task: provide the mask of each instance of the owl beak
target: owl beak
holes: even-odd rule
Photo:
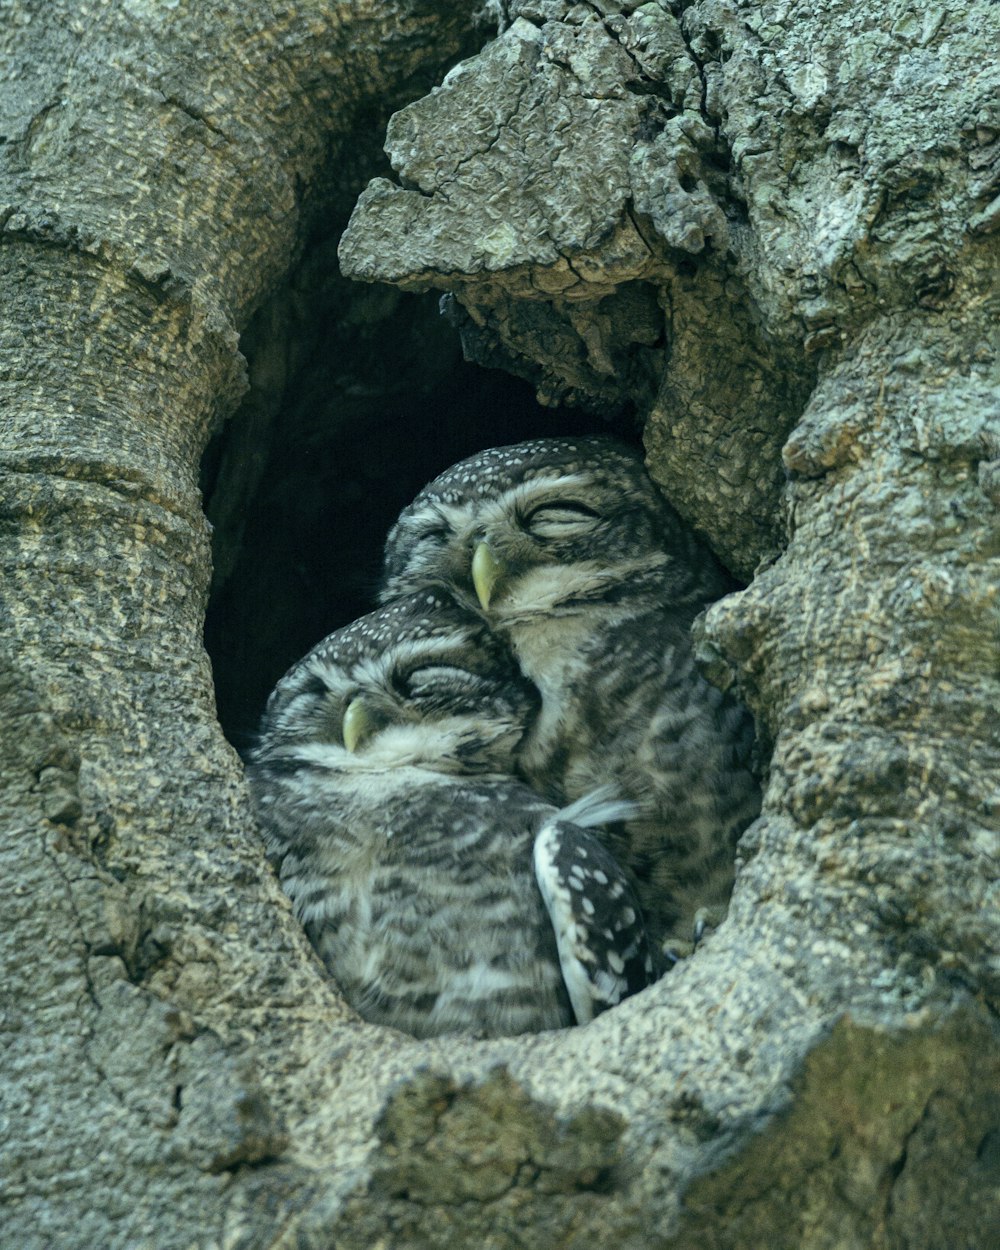
[[[480,604],[484,610],[488,610],[498,585],[502,585],[507,573],[506,567],[495,556],[486,542],[480,542],[475,549],[471,567],[473,584]]]
[[[379,721],[362,697],[357,697],[348,704],[343,717],[342,726],[342,735],[344,747],[351,753],[355,753],[380,727]]]

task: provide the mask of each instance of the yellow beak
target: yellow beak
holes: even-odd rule
[[[342,735],[344,747],[351,753],[355,753],[379,728],[379,722],[365,703],[363,697],[357,697],[350,702],[345,711],[342,723]]]
[[[493,554],[486,542],[480,542],[475,549],[471,567],[473,584],[480,604],[484,611],[488,609],[498,584],[502,584],[506,574],[506,568]]]

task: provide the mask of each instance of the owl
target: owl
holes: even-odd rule
[[[701,934],[705,919],[723,915],[733,881],[735,839],[759,812],[760,790],[751,767],[753,719],[740,704],[704,679],[694,663],[690,631],[694,618],[707,604],[734,587],[705,545],[683,524],[648,477],[639,452],[610,440],[597,438],[543,439],[486,451],[443,472],[401,513],[386,542],[382,601],[432,585],[446,587],[464,605],[479,612],[516,657],[520,670],[541,693],[542,706],[518,752],[518,767],[531,786],[555,803],[571,801],[597,785],[610,784],[639,807],[621,837],[603,835],[612,851],[633,876],[651,933],[673,951],[686,952]]]
[[[590,828],[628,815],[631,808],[602,789],[560,810],[512,775],[514,754],[538,707],[537,693],[518,671],[506,649],[481,621],[438,592],[426,590],[401,599],[329,636],[282,678],[271,697],[247,772],[262,828],[299,921],[349,1003],[366,1019],[424,1037],[454,1033],[501,1036],[581,1024],[652,980],[654,969],[640,910],[627,878]]]

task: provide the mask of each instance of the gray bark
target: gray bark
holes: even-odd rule
[[[353,277],[451,291],[468,352],[531,377],[544,397],[634,413],[643,424],[651,472],[750,587],[715,606],[700,625],[705,664],[753,707],[771,751],[764,815],[746,836],[729,919],[695,955],[653,988],[583,1029],[495,1042],[415,1041],[357,1022],[323,976],[266,865],[249,815],[239,760],[220,734],[201,634],[211,559],[196,483],[204,444],[244,391],[237,335],[283,280],[317,217],[344,204],[356,126],[405,103],[485,36],[448,4],[242,5],[238,16],[163,6],[12,6],[5,24],[0,211],[3,628],[2,637],[3,988],[0,1165],[5,1245],[360,1247],[988,1247],[1000,1197],[1000,909],[997,898],[1000,411],[997,396],[998,9],[984,0],[955,11],[882,5],[537,3],[505,5],[499,38],[391,120],[386,143],[399,181],[375,180],[361,197],[340,252]]]

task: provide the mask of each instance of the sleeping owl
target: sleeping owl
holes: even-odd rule
[[[560,811],[512,775],[514,754],[539,706],[537,693],[518,671],[504,645],[474,616],[440,592],[424,590],[370,614],[325,639],[280,681],[269,701],[248,774],[262,827],[297,917],[349,1003],[366,1019],[423,1037],[454,1033],[499,1036],[580,1024],[648,983],[654,971],[639,905],[623,872],[589,828],[629,815],[631,808],[601,789]]]
[[[705,680],[694,663],[690,632],[696,614],[733,587],[705,545],[678,518],[647,475],[639,452],[612,440],[593,438],[540,440],[492,449],[455,465],[426,487],[400,515],[386,543],[382,602],[432,585],[446,588],[509,645],[522,672],[541,693],[542,706],[518,752],[519,769],[532,786],[558,804],[573,800],[597,785],[610,784],[639,808],[621,836],[601,835],[632,875],[654,938],[682,951],[700,934],[704,916],[723,913],[731,889],[736,838],[760,810],[759,786],[751,768],[753,720],[744,707]]]

